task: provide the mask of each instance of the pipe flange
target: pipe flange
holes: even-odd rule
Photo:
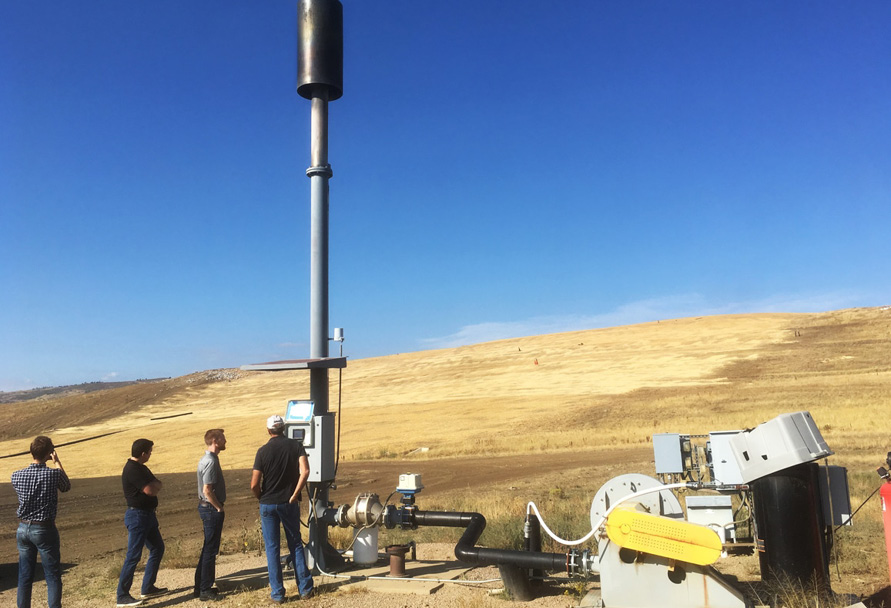
[[[382,521],[384,525],[387,529],[392,529],[400,524],[400,514],[394,505],[387,505],[384,509]]]
[[[315,166],[309,167],[306,171],[306,175],[309,177],[320,176],[329,178],[333,177],[333,171],[330,165],[331,164],[323,166]]]
[[[342,504],[336,511],[334,518],[335,523],[340,527],[345,528],[350,526],[347,516],[347,512],[350,507],[351,506],[347,504]]]

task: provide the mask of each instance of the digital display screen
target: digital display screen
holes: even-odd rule
[[[313,401],[309,400],[289,400],[284,422],[310,422],[312,419],[313,405]]]
[[[305,440],[306,428],[290,428],[290,438],[298,440],[302,442]]]

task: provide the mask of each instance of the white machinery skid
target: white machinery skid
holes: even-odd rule
[[[580,606],[596,606],[608,608],[660,608],[664,607],[689,608],[747,608],[749,605],[741,592],[734,588],[717,570],[707,565],[698,565],[645,552],[621,547],[603,533],[599,539],[596,567],[600,576],[600,589],[592,591],[583,600]],[[638,474],[625,474],[608,481],[597,493],[592,504],[591,515],[592,526],[598,527],[603,525],[608,514],[620,504],[624,507],[633,506],[648,518],[661,518],[666,527],[695,526],[685,522],[681,505],[669,488],[654,478]],[[623,500],[630,495],[637,496],[629,500]]]
[[[599,556],[600,578],[600,591],[595,590],[587,596],[583,606],[602,606],[608,608],[667,608],[672,607],[695,608],[701,607],[718,608],[747,608],[746,599],[718,571],[709,566],[698,566],[681,562],[672,562],[666,558],[620,548],[614,543],[608,541],[601,548]]]

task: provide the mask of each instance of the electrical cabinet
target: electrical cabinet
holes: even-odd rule
[[[313,402],[304,400],[292,400],[288,403],[288,407],[285,419],[285,433],[287,437],[301,441],[307,454],[310,469],[309,482],[325,482],[334,480],[335,466],[335,415],[330,413],[317,415],[313,415]]]
[[[709,451],[711,458],[711,466],[712,478],[718,486],[740,485],[744,483],[741,473],[730,442],[741,431],[719,431],[709,433]]]
[[[820,467],[819,482],[824,522],[825,527],[834,527],[844,525],[851,525],[852,513],[846,467],[831,465]]]
[[[656,472],[658,474],[680,474],[685,472],[681,444],[681,436],[676,433],[662,433],[658,434],[653,434],[652,439]]]

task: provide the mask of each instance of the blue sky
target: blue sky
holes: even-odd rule
[[[331,218],[330,325],[345,327],[344,353],[354,358],[452,346],[501,338],[705,314],[745,312],[805,312],[891,304],[891,35],[891,3],[881,0],[858,2],[455,1],[344,1],[344,96],[330,105]],[[0,391],[90,381],[182,375],[193,371],[309,355],[309,103],[296,94],[296,1],[0,2]]]

